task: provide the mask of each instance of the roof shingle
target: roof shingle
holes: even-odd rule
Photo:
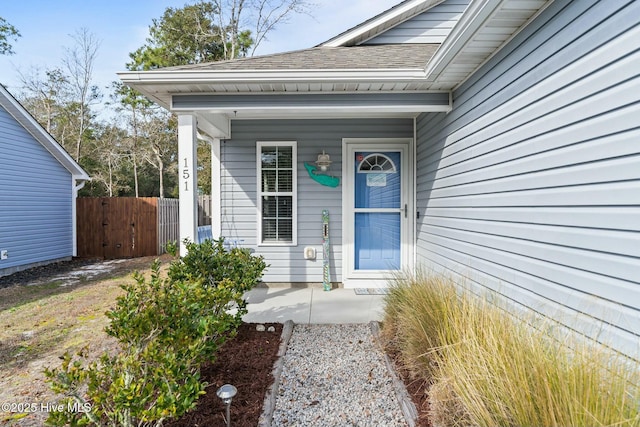
[[[337,69],[341,70],[352,69],[423,69],[440,45],[438,44],[398,44],[396,45],[369,45],[345,47],[317,47],[309,49],[226,61],[203,63],[164,68],[165,71],[172,70],[224,71],[229,70],[328,70]]]

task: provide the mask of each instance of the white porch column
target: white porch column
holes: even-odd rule
[[[197,121],[195,115],[178,115],[178,152],[179,160],[178,164],[179,180],[180,185],[179,190],[180,241],[180,256],[186,255],[186,247],[183,240],[187,239],[192,242],[197,242],[197,214],[198,210],[197,185]]]
[[[212,196],[211,201],[211,211],[212,235],[214,239],[219,239],[222,233],[221,214],[221,194],[222,190],[221,177],[221,143],[220,138],[212,138],[211,143],[211,192]]]

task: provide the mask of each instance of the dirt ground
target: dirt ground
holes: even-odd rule
[[[46,409],[27,412],[14,410],[22,403],[41,408],[56,401],[56,396],[50,391],[42,373],[44,367],[57,367],[61,363],[59,358],[65,351],[76,352],[87,345],[90,357],[97,357],[106,350],[115,351],[117,347],[115,340],[103,333],[108,319],[103,314],[114,306],[121,284],[130,283],[134,271],[147,272],[155,257],[108,261],[78,259],[21,272],[0,278],[0,397],[0,403],[15,405],[8,411],[0,409],[0,424],[11,426],[42,426],[46,417]],[[256,426],[261,412],[265,394],[273,381],[272,371],[280,343],[282,324],[268,324],[275,327],[275,332],[258,332],[255,324],[242,324],[237,337],[225,344],[215,361],[202,367],[202,378],[210,384],[195,410],[182,418],[165,424],[174,427],[224,425],[224,407],[215,392],[222,384],[231,383],[239,389],[231,407],[232,426],[241,427]],[[407,387],[422,415],[418,425],[422,427],[430,425],[425,415],[426,399],[422,384],[406,381]],[[160,261],[165,268],[172,258],[164,255]]]
[[[121,284],[130,282],[134,271],[147,272],[155,257],[108,261],[78,259],[36,268],[0,278],[0,403],[11,405],[0,409],[0,424],[11,426],[42,426],[47,416],[46,407],[56,402],[56,398],[44,381],[43,368],[60,366],[60,357],[65,351],[75,352],[88,345],[90,358],[97,358],[104,350],[115,351],[117,347],[116,341],[103,332],[107,322],[105,312],[114,306]],[[175,427],[225,425],[224,407],[216,394],[217,389],[228,382],[238,388],[238,394],[230,408],[233,425],[239,427],[257,425],[266,392],[273,382],[272,370],[277,356],[282,328],[282,324],[267,324],[264,331],[256,331],[256,324],[242,324],[235,338],[227,342],[220,351],[215,361],[202,367],[202,377],[208,383],[207,394],[201,397],[196,409],[182,418],[167,424]],[[171,257],[165,256],[160,258],[166,268]],[[24,407],[37,409],[25,411]],[[273,325],[274,331],[267,331]]]
[[[121,293],[120,285],[132,280],[132,272],[148,270],[155,257],[124,260],[104,261],[79,259],[36,268],[0,278],[0,382],[0,423],[5,425],[42,426],[46,415],[47,404],[54,403],[56,399],[46,383],[42,372],[45,367],[58,367],[61,362],[59,358],[66,351],[73,353],[87,345],[90,357],[96,357],[104,351],[116,349],[116,341],[103,332],[108,320],[103,314],[114,306],[116,297]],[[164,256],[160,259],[166,266],[170,257]],[[26,412],[21,410],[26,406],[37,410]]]

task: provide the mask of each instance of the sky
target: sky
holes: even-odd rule
[[[95,64],[94,81],[104,92],[112,81],[118,80],[116,73],[126,69],[125,65],[129,60],[129,54],[143,45],[148,34],[148,28],[154,18],[160,18],[167,7],[179,8],[194,1],[182,0],[3,0],[0,4],[0,15],[22,34],[16,41],[12,41],[14,55],[0,55],[0,82],[12,93],[19,93],[20,73],[28,75],[36,69],[44,70],[62,66],[65,50],[74,46],[72,35],[82,28],[87,29],[101,42]],[[310,15],[293,15],[288,23],[282,24],[268,35],[269,40],[262,42],[255,55],[261,55],[313,47],[398,4],[401,0],[309,0],[315,4]]]

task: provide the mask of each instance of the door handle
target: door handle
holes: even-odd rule
[[[404,214],[405,218],[407,218],[408,212],[408,207],[406,203],[404,206]]]

